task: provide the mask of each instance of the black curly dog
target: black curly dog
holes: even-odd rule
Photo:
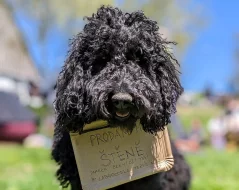
[[[110,127],[119,126],[131,131],[137,120],[140,119],[143,128],[145,132],[154,133],[164,128],[170,121],[170,115],[176,112],[176,102],[183,90],[178,79],[178,72],[175,65],[179,63],[167,49],[169,44],[172,43],[165,40],[159,35],[159,28],[156,22],[151,20],[145,16],[143,12],[139,11],[131,13],[125,13],[116,8],[102,6],[98,9],[97,13],[87,18],[88,22],[85,26],[82,32],[75,37],[72,42],[68,57],[62,70],[59,75],[56,87],[57,93],[55,102],[56,118],[52,156],[59,165],[57,176],[63,187],[67,187],[70,184],[73,190],[78,190],[82,189],[78,173],[75,159],[69,135],[69,131],[82,132],[83,125],[99,119],[107,120]],[[175,165],[170,171],[157,174],[124,184],[113,189],[148,190],[188,190],[190,182],[190,170],[183,157],[172,144],[172,148],[175,160]]]

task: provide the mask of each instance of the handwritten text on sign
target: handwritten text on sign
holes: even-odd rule
[[[164,161],[165,157],[171,156],[171,149],[164,155],[160,154],[165,145],[161,143],[163,146],[160,145],[160,140],[163,140],[164,134],[162,131],[155,136],[144,132],[139,126],[130,134],[118,128],[108,128],[92,131],[81,135],[75,134],[71,134],[72,142],[79,172],[83,189],[88,189],[92,190],[97,189],[104,189],[116,186],[124,183],[164,170],[158,166],[159,161]]]

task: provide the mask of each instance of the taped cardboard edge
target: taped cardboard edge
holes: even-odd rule
[[[157,160],[157,163],[158,167],[157,172],[162,172],[170,170],[174,165],[174,158],[172,153],[171,144],[169,137],[168,130],[166,126],[165,125],[165,129],[162,132],[163,134],[161,138],[159,136],[160,142],[158,143],[164,143],[160,145],[162,146],[161,149],[160,154],[163,155],[164,159],[163,160],[159,162]],[[157,135],[160,133],[159,131]],[[161,139],[162,138],[164,139]]]

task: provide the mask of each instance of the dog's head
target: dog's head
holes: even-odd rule
[[[170,122],[170,115],[176,111],[175,105],[178,98],[183,90],[180,84],[176,67],[177,62],[167,50],[167,46],[170,42],[165,41],[159,34],[159,28],[156,22],[149,19],[141,12],[125,13],[116,8],[108,7],[102,7],[98,9],[97,13],[87,18],[88,22],[85,26],[82,32],[75,37],[72,42],[68,57],[57,81],[57,94],[55,104],[57,118],[56,125],[65,126],[68,130],[81,131],[84,124],[100,119],[107,120],[110,126],[121,126],[131,129],[139,118],[144,130],[148,132],[155,132],[161,129]]]

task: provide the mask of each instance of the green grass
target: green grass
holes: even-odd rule
[[[56,190],[60,189],[59,185],[54,176],[56,166],[53,161],[50,161],[49,150],[41,149],[29,149],[18,146],[6,146],[0,145],[0,190]],[[239,190],[239,164],[237,160],[239,157],[239,153],[218,152],[211,149],[206,149],[197,154],[188,154],[186,157],[192,167],[193,173],[192,190]]]
[[[206,107],[178,107],[178,114],[183,125],[187,129],[189,129],[191,125],[193,120],[198,119],[201,121],[203,126],[206,127],[210,118],[217,116],[222,112],[222,109],[219,107],[213,106],[210,106]]]
[[[238,160],[239,156],[239,152],[235,153],[232,153],[224,151],[218,151],[210,149],[206,149],[200,153],[192,155],[187,155],[187,159],[192,168],[193,177],[192,186],[191,190],[239,190],[239,164]]]
[[[0,145],[0,190],[56,190],[61,189],[54,175],[57,167],[54,162],[50,158],[50,150],[42,149],[29,149],[14,145]],[[239,190],[239,152],[235,153],[231,153],[224,151],[219,152],[212,149],[205,149],[199,153],[185,155],[192,168],[193,178],[191,190]],[[208,119],[219,114],[221,110],[217,107],[201,108],[192,108],[188,107],[186,108],[179,108],[179,114],[184,125],[188,130],[193,119],[200,118],[204,126],[206,126]]]
[[[58,184],[54,177],[54,172],[56,168],[55,164],[50,160],[50,154],[48,150],[40,149],[28,149],[18,146],[11,146],[9,145],[5,146],[1,145],[0,148],[0,190],[51,190],[60,189]]]

